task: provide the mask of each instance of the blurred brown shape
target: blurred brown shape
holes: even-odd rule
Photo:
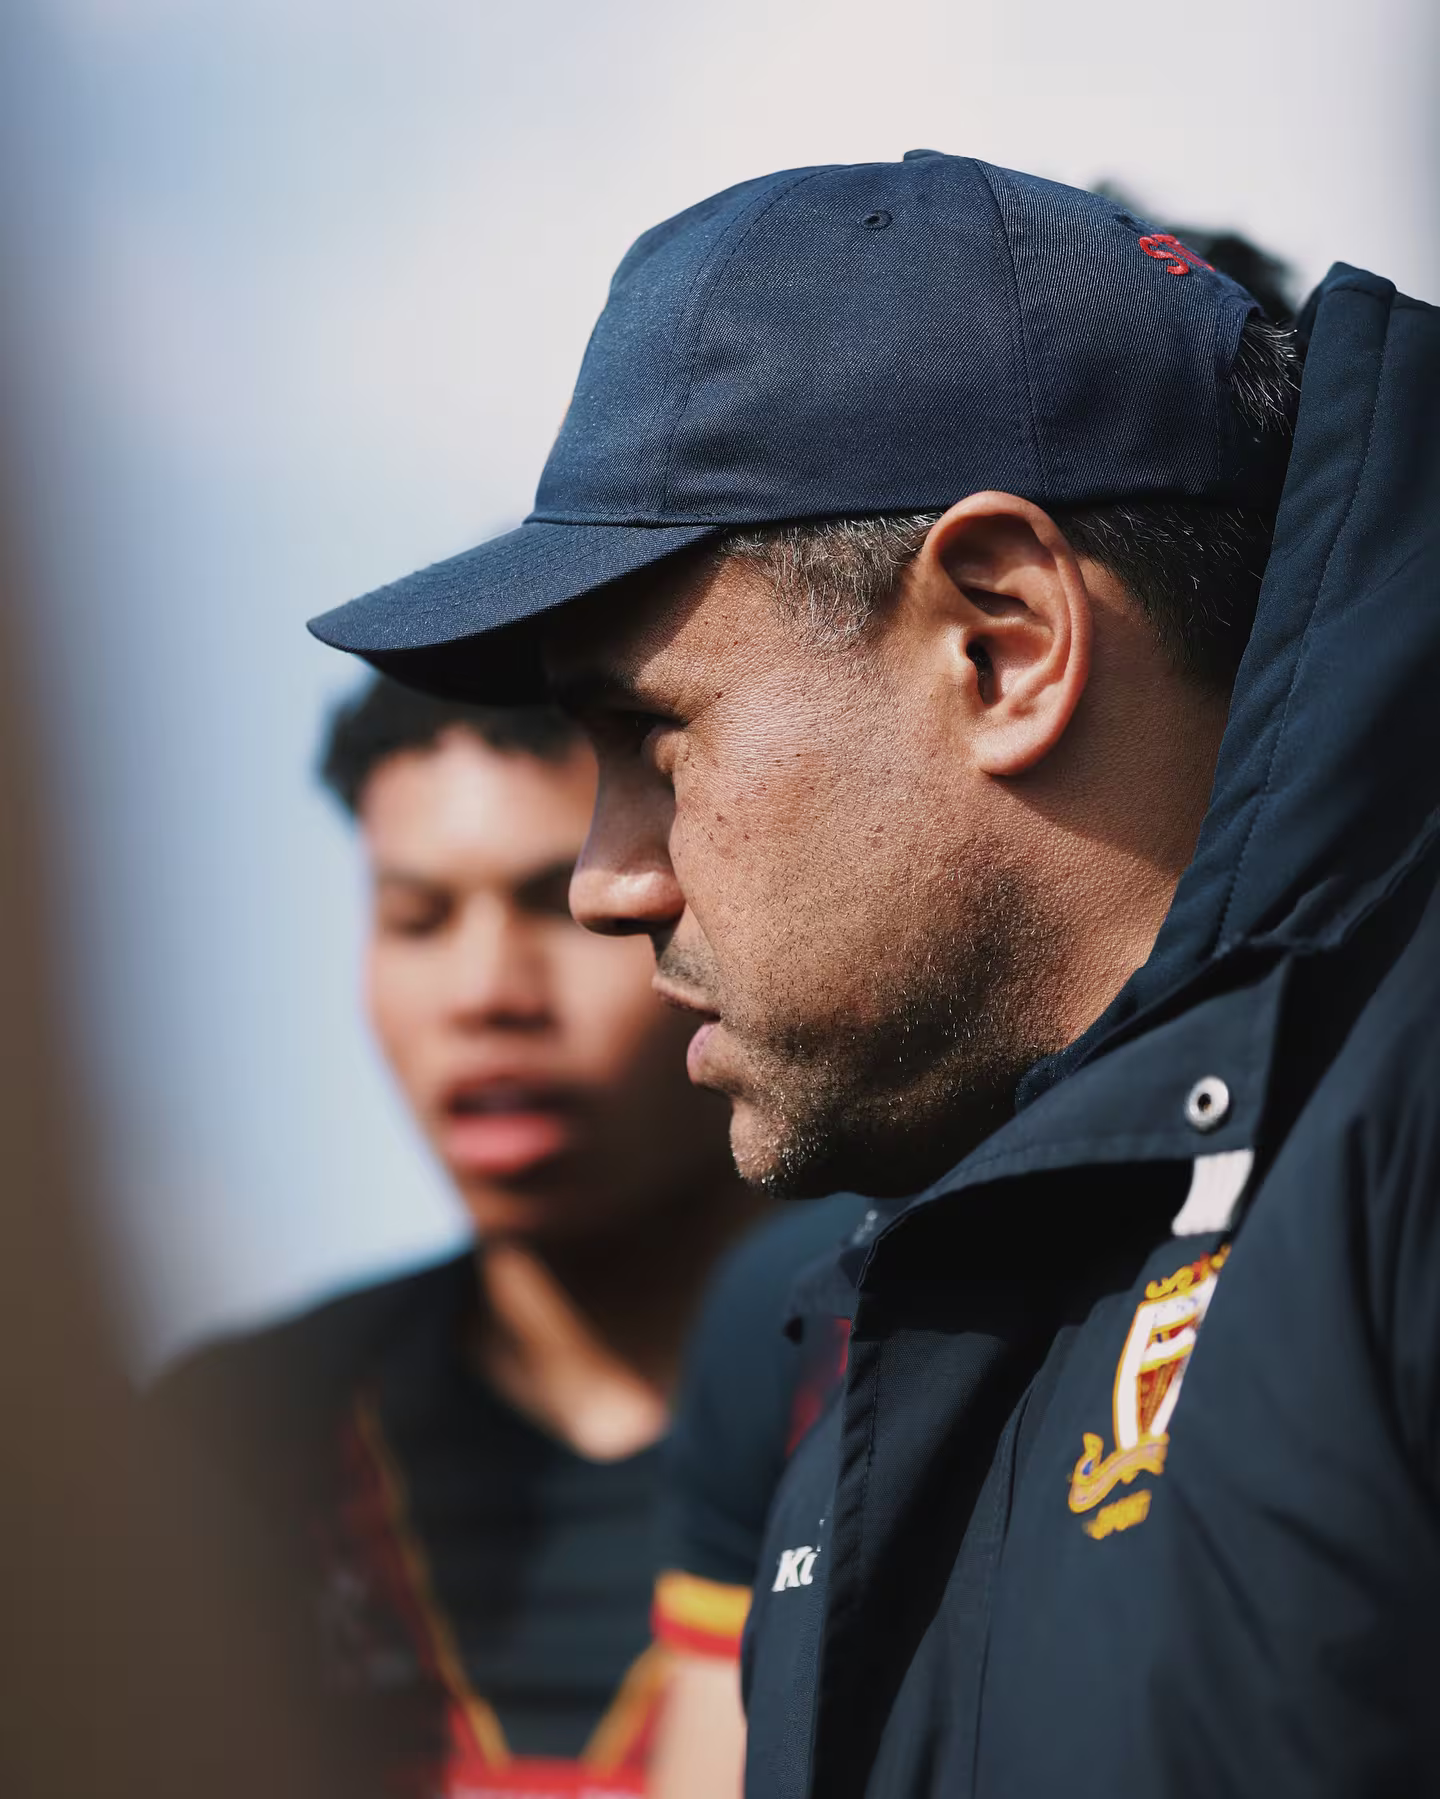
[[[285,1799],[337,1790],[335,1772],[285,1676],[278,1585],[220,1483],[138,1403],[109,1338],[98,1252],[88,1238],[81,1102],[63,1055],[45,877],[45,823],[27,686],[15,540],[0,503],[0,1175],[4,1228],[0,1252],[0,1468],[0,1791],[9,1799],[174,1798]]]

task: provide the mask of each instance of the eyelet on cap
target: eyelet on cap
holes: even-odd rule
[[[860,221],[861,226],[868,230],[880,230],[889,226],[893,220],[890,212],[883,210],[876,210],[864,216]]]
[[[1229,1112],[1231,1101],[1228,1085],[1219,1076],[1207,1076],[1198,1081],[1191,1089],[1185,1100],[1184,1114],[1187,1121],[1196,1131],[1207,1132],[1219,1126]]]

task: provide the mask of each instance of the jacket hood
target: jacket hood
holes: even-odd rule
[[[1300,321],[1308,346],[1294,444],[1252,635],[1237,676],[1211,798],[1196,850],[1150,956],[1095,1025],[1066,1050],[1031,1069],[1018,1095],[1024,1106],[1226,959],[1248,949],[1303,950],[1336,941],[1430,841],[1440,807],[1440,384],[1440,310],[1401,295],[1383,278],[1337,263],[1307,304]]]

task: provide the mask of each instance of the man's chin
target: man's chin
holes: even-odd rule
[[[807,1121],[790,1113],[778,1116],[762,1105],[732,1095],[731,1148],[737,1170],[746,1183],[777,1199],[811,1199],[846,1190],[884,1199],[904,1198],[924,1190],[953,1167],[1009,1115],[1003,1104],[960,1104],[901,1123],[892,1115],[879,1124],[864,1118],[862,1109],[849,1108]]]
[[[744,1099],[732,1099],[731,1148],[737,1171],[747,1184],[777,1199],[806,1199],[823,1197],[844,1187],[830,1143],[771,1116]]]

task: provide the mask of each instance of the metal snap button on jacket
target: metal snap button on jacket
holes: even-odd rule
[[[1196,1083],[1187,1096],[1184,1111],[1187,1122],[1198,1131],[1207,1132],[1218,1127],[1230,1110],[1230,1094],[1227,1084],[1217,1076],[1206,1076]]]

